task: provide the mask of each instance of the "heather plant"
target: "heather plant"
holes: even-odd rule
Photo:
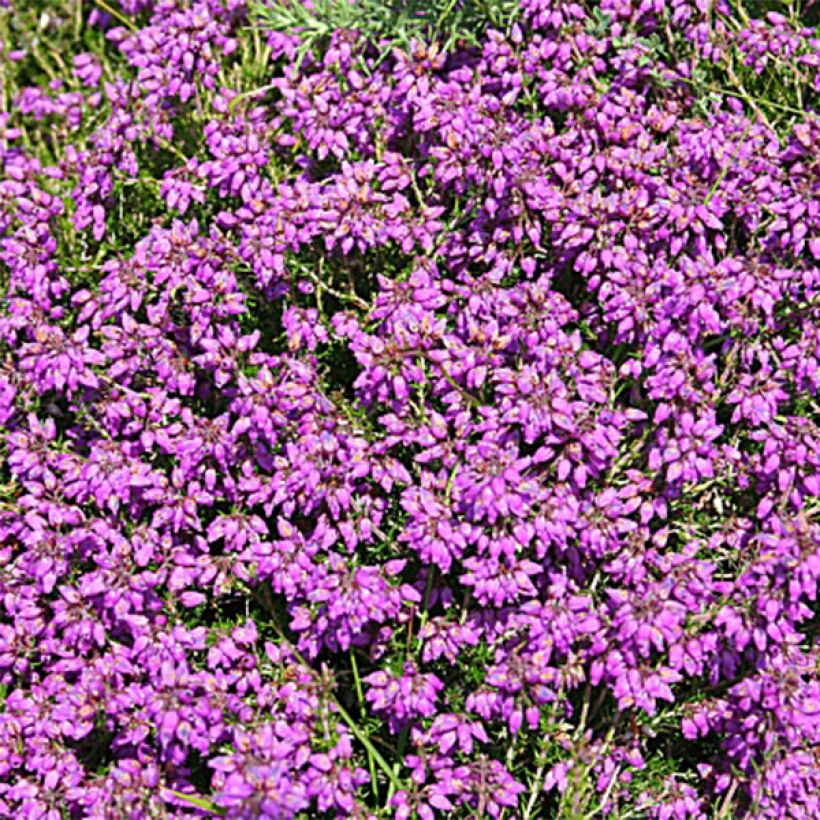
[[[817,5],[806,1],[653,0],[379,3],[374,0],[0,0],[0,816],[28,818],[560,818],[813,818],[820,815],[820,407],[820,142]]]

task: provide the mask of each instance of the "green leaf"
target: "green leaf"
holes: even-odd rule
[[[175,797],[208,812],[221,816],[225,814],[225,810],[218,806],[208,799],[183,793],[173,790],[169,790]]]

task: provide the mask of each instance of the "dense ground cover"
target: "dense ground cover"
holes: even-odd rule
[[[26,818],[278,817],[809,818],[820,816],[820,692],[817,589],[820,572],[820,140],[817,11],[815,3],[638,0],[409,3],[206,0],[0,0],[0,816]]]

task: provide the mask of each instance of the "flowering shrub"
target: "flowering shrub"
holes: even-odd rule
[[[427,3],[394,19],[366,3],[221,0],[0,1],[0,451],[0,816],[26,818],[273,817],[813,818],[820,815],[820,609],[820,157],[819,44],[814,3],[626,0]]]

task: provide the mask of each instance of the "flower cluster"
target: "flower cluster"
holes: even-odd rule
[[[389,48],[357,31],[325,31],[318,47],[299,49],[322,4],[305,3],[299,32],[266,31],[246,0],[114,0],[50,17],[27,40],[23,4],[0,2],[0,95],[0,815],[7,817],[500,817],[811,818],[820,815],[820,646],[817,639],[820,512],[820,39],[794,3],[786,14],[755,12],[760,3],[526,0],[476,38]],[[74,51],[47,51],[64,37]]]

